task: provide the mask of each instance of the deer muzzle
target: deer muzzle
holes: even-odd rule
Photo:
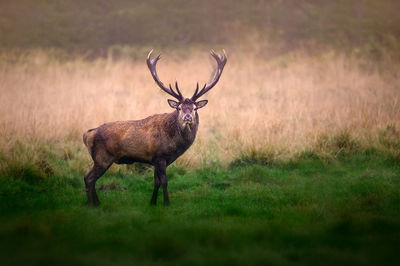
[[[187,123],[191,123],[193,120],[192,115],[188,114],[185,114],[183,118],[183,121]]]

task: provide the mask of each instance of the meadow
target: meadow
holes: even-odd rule
[[[400,64],[388,54],[383,54],[378,61],[360,56],[356,52],[346,53],[328,49],[314,54],[299,50],[279,56],[269,54],[263,47],[241,47],[237,45],[228,50],[228,62],[219,84],[205,96],[210,103],[200,111],[200,128],[194,145],[168,169],[171,206],[149,206],[152,188],[152,168],[145,165],[112,166],[97,184],[101,206],[93,210],[86,206],[83,177],[91,164],[89,155],[82,142],[82,135],[86,130],[110,121],[144,118],[155,113],[170,112],[166,95],[154,83],[145,63],[147,47],[137,51],[135,58],[116,58],[111,56],[89,60],[83,57],[65,58],[56,50],[32,50],[0,53],[0,257],[3,265],[17,265],[28,262],[33,265],[118,265],[135,263],[141,265],[263,265],[267,264],[296,265],[324,264],[329,265],[397,265],[400,232]],[[215,66],[206,49],[192,48],[184,50],[165,49],[157,67],[162,82],[169,84],[177,80],[184,95],[191,96],[198,81],[201,85],[209,80]]]
[[[58,167],[65,167],[64,175],[54,174],[43,180],[36,180],[34,171],[25,171],[24,180],[21,176],[0,178],[1,211],[0,226],[0,255],[3,265],[20,265],[25,262],[31,265],[202,265],[372,265],[399,265],[398,250],[400,235],[399,200],[399,163],[390,158],[371,150],[361,154],[343,156],[335,161],[326,162],[316,158],[305,156],[294,161],[267,167],[259,164],[250,164],[220,168],[185,169],[173,166],[168,170],[171,205],[167,207],[160,205],[151,207],[149,203],[152,187],[152,173],[147,170],[111,173],[107,173],[97,184],[101,205],[95,209],[87,208],[81,173],[70,168],[66,160],[58,160]]]
[[[209,100],[207,107],[199,111],[200,119],[200,129],[195,143],[176,164],[187,167],[211,166],[215,163],[226,165],[241,155],[271,157],[267,160],[290,158],[299,152],[309,149],[321,153],[330,153],[329,140],[338,136],[353,139],[365,146],[383,147],[380,137],[388,128],[395,142],[400,123],[399,76],[400,64],[388,55],[379,62],[363,59],[351,54],[325,52],[311,56],[300,52],[268,58],[268,54],[261,47],[257,48],[250,49],[234,48],[229,56],[229,62],[217,87],[203,98]],[[74,148],[84,162],[88,153],[81,147],[82,133],[106,122],[121,120],[141,119],[153,114],[173,111],[166,102],[167,95],[155,85],[145,64],[146,51],[142,51],[142,60],[102,58],[92,61],[81,59],[61,60],[54,54],[41,51],[3,54],[0,67],[1,97],[0,107],[1,147],[6,151],[14,148],[18,143],[28,149],[51,144],[63,154]],[[186,97],[192,96],[197,82],[203,84],[209,81],[216,64],[206,50],[194,50],[172,51],[167,50],[158,66],[159,75],[165,84],[177,82]],[[28,152],[25,159],[31,161],[40,158],[31,158]],[[82,163],[78,169],[85,168],[87,163]]]

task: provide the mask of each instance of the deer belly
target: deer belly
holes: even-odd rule
[[[147,142],[141,141],[132,141],[130,142],[126,142],[121,148],[122,151],[120,156],[122,161],[128,161],[128,163],[139,162],[151,162],[153,158],[157,152],[157,147],[154,143],[146,141]]]
[[[138,158],[127,157],[123,157],[121,158],[117,161],[114,163],[119,164],[132,164],[136,162],[145,163],[150,163],[151,165],[151,161],[145,160]]]

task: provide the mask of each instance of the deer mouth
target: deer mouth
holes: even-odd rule
[[[189,121],[185,121],[183,124],[183,128],[184,130],[188,130],[190,133],[191,129],[193,123]]]

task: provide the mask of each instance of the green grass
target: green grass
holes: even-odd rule
[[[152,189],[152,172],[144,167],[137,167],[135,172],[131,167],[116,168],[101,178],[97,184],[101,205],[95,209],[86,207],[82,172],[68,169],[68,159],[54,161],[66,172],[50,171],[45,175],[32,166],[26,165],[16,172],[21,176],[6,176],[4,170],[0,182],[0,259],[3,265],[20,265],[27,262],[31,265],[118,265],[122,264],[153,265],[317,265],[398,265],[400,260],[397,254],[400,243],[400,166],[398,160],[371,150],[343,156],[337,159],[322,160],[314,156],[301,156],[288,162],[276,162],[267,165],[251,160],[227,168],[219,167],[193,170],[172,166],[168,169],[171,206],[163,207],[161,193],[159,197],[159,205],[155,207],[149,205]]]

